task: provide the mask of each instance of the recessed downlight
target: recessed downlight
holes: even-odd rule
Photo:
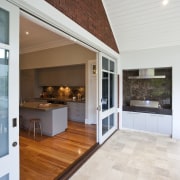
[[[167,5],[169,1],[167,0],[163,0],[162,2],[163,6],[166,6]]]
[[[28,35],[29,35],[29,31],[26,31],[25,34]]]

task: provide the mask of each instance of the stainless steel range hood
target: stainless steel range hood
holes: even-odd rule
[[[154,68],[150,68],[148,69],[139,69],[139,76],[129,76],[128,79],[145,79],[160,78],[166,78],[166,76],[164,75],[155,75],[155,69]]]

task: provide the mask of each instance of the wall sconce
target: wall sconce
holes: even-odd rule
[[[97,71],[96,68],[96,64],[92,64],[92,75],[96,75]]]

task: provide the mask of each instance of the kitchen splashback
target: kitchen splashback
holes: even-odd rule
[[[78,99],[85,99],[85,87],[78,87],[72,86],[74,87],[68,86],[43,86],[42,88],[42,92],[40,96],[43,98],[53,98],[66,99],[76,97]]]
[[[127,77],[137,75],[138,71],[139,70],[124,70],[123,73],[123,105],[130,105],[130,100],[151,100],[158,101],[161,105],[167,104],[171,106],[172,102],[172,68],[157,68],[159,69],[155,69],[157,75],[162,75],[162,74],[166,76],[166,78],[160,79],[152,79],[154,78],[146,79],[130,79]]]

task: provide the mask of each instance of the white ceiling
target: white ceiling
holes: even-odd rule
[[[162,5],[162,0],[102,0],[113,32],[120,52],[126,51],[143,49],[159,47],[168,46],[180,45],[180,0],[169,0],[169,3],[165,6]]]
[[[62,46],[74,43],[73,41],[60,35],[48,30],[48,29],[45,28],[36,23],[31,21],[25,17],[21,15],[20,20],[20,53],[26,53],[41,50],[50,48]],[[29,33],[29,35],[24,34],[27,30]]]

